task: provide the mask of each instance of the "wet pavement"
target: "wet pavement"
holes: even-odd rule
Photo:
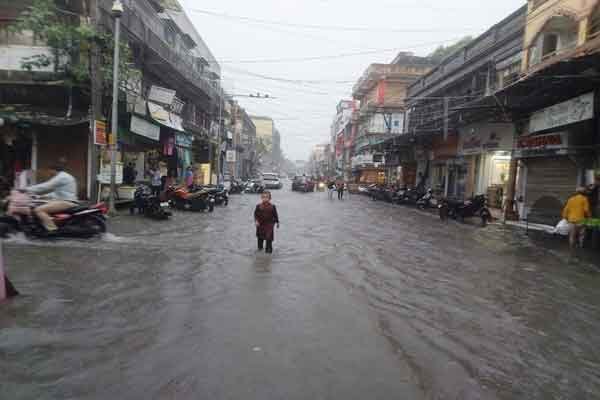
[[[252,214],[257,195],[233,196],[229,208],[217,208],[213,214],[177,213],[172,220],[164,223],[123,215],[111,221],[110,234],[96,241],[31,242],[18,237],[5,243],[9,276],[24,296],[0,306],[0,398],[21,399],[429,399],[592,399],[600,393],[600,275],[592,265],[567,263],[560,244],[541,242],[496,224],[485,228],[441,222],[433,216],[415,210],[376,202],[355,195],[343,202],[328,200],[326,193],[298,194],[285,189],[274,194],[282,221],[272,257],[256,253]]]

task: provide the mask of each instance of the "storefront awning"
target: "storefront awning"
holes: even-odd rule
[[[68,126],[74,126],[89,123],[89,116],[85,113],[78,111],[73,111],[71,116],[66,117],[66,110],[43,110],[32,107],[24,106],[9,107],[11,108],[0,109],[0,117],[5,124],[17,124],[24,123],[34,125],[51,126],[55,127]]]
[[[160,124],[164,126],[180,132],[185,132],[183,125],[183,121],[181,117],[167,110],[162,106],[152,102],[148,102],[148,108],[151,116],[153,120]]]

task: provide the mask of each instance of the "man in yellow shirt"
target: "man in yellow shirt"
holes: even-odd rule
[[[569,199],[563,211],[562,215],[572,226],[569,237],[570,246],[572,251],[574,251],[579,241],[583,239],[584,227],[582,223],[585,219],[591,217],[590,206],[588,198],[585,195],[585,188],[579,187],[576,194]]]

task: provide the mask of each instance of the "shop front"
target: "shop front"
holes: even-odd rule
[[[561,211],[569,198],[575,191],[578,186],[594,183],[594,169],[598,167],[596,155],[596,124],[594,118],[594,95],[591,93],[541,110],[532,114],[529,123],[529,132],[517,139],[515,155],[519,160],[520,165],[517,182],[517,203],[521,217],[533,222],[555,225],[560,219]]]
[[[503,123],[479,123],[466,126],[460,129],[458,152],[459,156],[463,157],[467,169],[465,183],[465,195],[469,197],[475,195],[486,195],[489,207],[501,209],[503,205],[503,201],[507,188],[515,132],[514,125]]]
[[[0,196],[4,195],[11,186],[22,187],[51,178],[48,170],[60,159],[65,159],[67,170],[77,179],[79,192],[78,196],[82,199],[88,198],[89,166],[89,122],[84,116],[75,117],[69,120],[62,117],[55,117],[45,114],[40,117],[28,112],[0,114]]]
[[[385,174],[384,164],[385,160],[382,154],[377,154],[375,155],[368,153],[356,155],[352,160],[352,168],[354,179],[354,183],[363,184],[384,184],[386,175]]]
[[[466,170],[463,158],[459,157],[457,152],[458,148],[458,134],[450,134],[445,138],[441,135],[434,137],[432,143],[432,151],[428,152],[429,160],[429,182],[434,193],[446,197],[459,199],[464,197],[465,190]]]

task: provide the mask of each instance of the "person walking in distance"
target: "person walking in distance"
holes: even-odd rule
[[[261,203],[257,205],[254,214],[258,244],[258,250],[262,252],[265,240],[266,242],[266,247],[265,252],[269,254],[273,252],[272,244],[274,240],[274,227],[279,228],[279,220],[277,210],[274,204],[271,203],[271,192],[266,191],[261,194]]]
[[[571,252],[574,253],[578,245],[582,242],[585,228],[582,223],[585,219],[591,217],[590,206],[588,198],[585,195],[585,188],[579,186],[575,195],[570,198],[563,210],[562,216],[571,226],[569,241]]]
[[[342,181],[340,181],[337,186],[338,196],[338,200],[343,200],[344,193],[345,189],[345,183]]]

